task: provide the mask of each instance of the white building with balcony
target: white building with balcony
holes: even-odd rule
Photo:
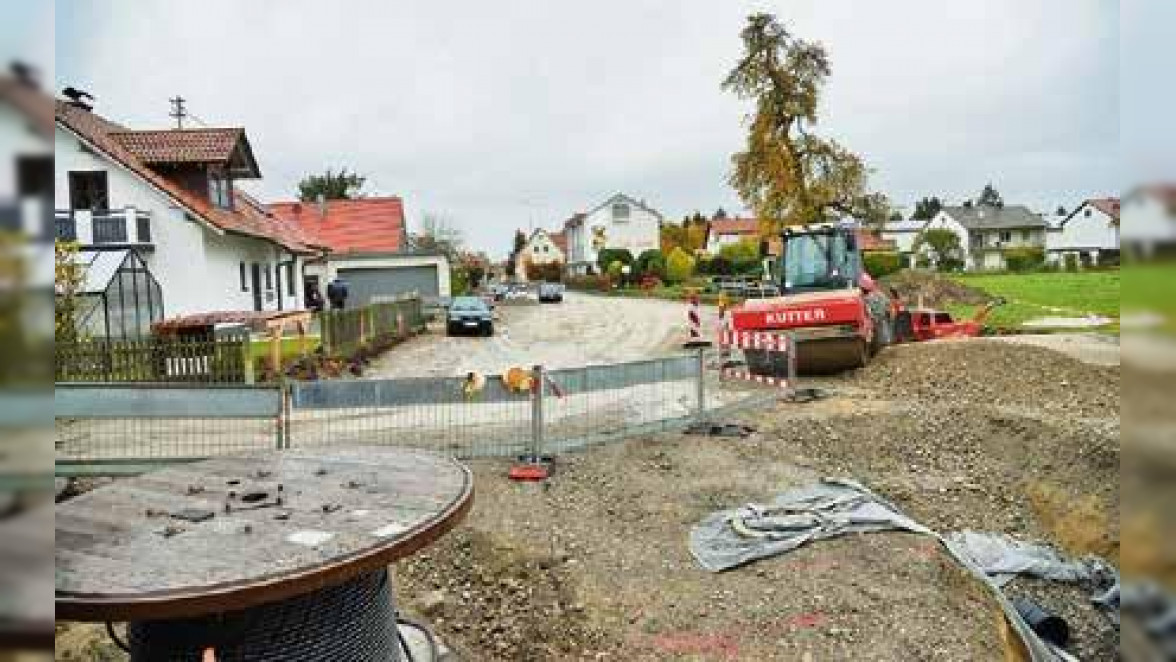
[[[643,252],[660,248],[660,226],[663,216],[643,201],[618,193],[586,212],[577,214],[567,221],[564,228],[568,250],[567,261],[569,271],[574,274],[584,274],[597,268],[596,263],[599,252],[605,249],[627,249],[635,259]]]
[[[0,78],[0,137],[16,139],[16,159],[0,173],[0,225],[46,240],[55,237],[78,242],[87,262],[143,265],[156,282],[161,296],[145,319],[139,314],[121,335],[131,337],[148,333],[151,322],[166,317],[204,312],[302,309],[303,260],[323,252],[298,226],[274,217],[267,209],[235,186],[236,180],[260,178],[260,171],[243,128],[135,130],[113,123],[94,112],[83,97],[57,101],[28,82]],[[139,260],[94,260],[93,252],[135,253]],[[44,153],[50,135],[53,152]]]

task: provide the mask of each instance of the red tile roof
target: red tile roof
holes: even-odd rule
[[[321,214],[317,203],[292,202],[270,203],[269,208],[275,216],[296,225],[306,234],[336,253],[386,253],[400,251],[404,246],[406,227],[402,200],[398,197],[372,197],[349,200],[329,200],[325,202],[326,215]]]
[[[228,160],[244,133],[241,128],[215,128],[211,129],[190,129],[119,131],[110,134],[115,140],[145,163],[217,162]]]
[[[549,233],[549,236],[553,244],[566,256],[568,252],[568,243],[567,236],[565,231]]]
[[[58,99],[55,104],[55,117],[58,124],[138,176],[163,193],[196,218],[213,227],[223,231],[268,240],[294,252],[309,254],[320,252],[319,246],[306,243],[307,236],[298,229],[271,216],[255,201],[239,189],[235,189],[235,197],[239,203],[231,211],[215,207],[206,198],[192,193],[153,169],[112,135],[127,132],[125,128],[91,112]]]
[[[710,222],[710,233],[715,236],[724,235],[755,235],[759,233],[759,223],[757,219],[751,218],[724,218],[722,219],[715,219]]]
[[[51,138],[53,134],[53,108],[52,99],[33,86],[8,75],[0,75],[0,100],[9,103],[20,113],[26,116],[39,133],[47,138]]]
[[[1120,215],[1120,198],[1112,197],[1105,198],[1093,199],[1088,200],[1089,204],[1117,221]]]

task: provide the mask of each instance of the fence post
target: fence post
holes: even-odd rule
[[[544,367],[536,364],[533,368],[532,380],[532,424],[530,460],[535,461],[539,460],[543,446],[544,423],[543,418],[543,402],[545,390]]]
[[[251,335],[247,332],[240,338],[241,346],[241,359],[243,363],[243,373],[244,383],[249,384],[254,384],[256,380],[255,377],[255,368],[252,353],[252,344]]]
[[[788,392],[793,395],[797,389],[797,363],[798,359],[797,354],[797,343],[794,334],[786,333],[787,369]]]
[[[696,381],[696,387],[697,407],[696,416],[697,420],[702,421],[705,417],[706,412],[705,373],[705,347],[699,346],[697,350]]]

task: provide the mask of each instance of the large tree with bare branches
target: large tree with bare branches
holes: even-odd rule
[[[818,121],[820,94],[830,71],[829,58],[823,46],[794,37],[773,15],[752,14],[741,34],[745,52],[724,81],[723,88],[755,103],[754,112],[748,116],[749,128],[746,149],[734,155],[730,183],[761,220],[763,233],[775,233],[783,226],[818,222],[841,216],[852,216],[873,225],[884,221],[889,208],[885,196],[867,191],[869,171],[861,158],[833,140],[816,135],[813,130]]]

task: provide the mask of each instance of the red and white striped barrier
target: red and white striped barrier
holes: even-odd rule
[[[784,388],[791,389],[796,386],[796,353],[793,339],[785,334],[745,331],[722,330],[719,335],[720,351],[729,351],[730,348],[760,350],[768,352],[786,354],[788,377],[778,377],[753,374],[746,369],[721,367],[720,372],[721,379],[735,379]]]
[[[689,342],[702,342],[700,306],[699,297],[696,295],[691,295],[690,302],[690,307],[688,311],[689,333]]]

